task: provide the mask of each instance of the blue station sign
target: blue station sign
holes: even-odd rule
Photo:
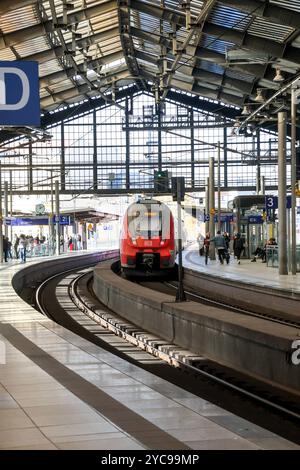
[[[40,108],[39,83],[38,62],[28,61],[0,61],[0,126],[40,126]]]
[[[278,209],[278,196],[266,196],[265,198],[265,202],[266,210],[274,210]],[[292,204],[291,201],[291,197],[289,194],[286,199],[286,207],[287,209],[291,209]]]
[[[37,226],[48,225],[49,223],[49,217],[45,216],[38,216],[34,217],[15,217],[13,218],[9,217],[5,218],[5,225],[8,226]],[[61,215],[60,218],[60,225],[71,225],[70,216],[67,216]],[[53,221],[56,225],[57,221],[57,220],[56,216],[53,217]]]

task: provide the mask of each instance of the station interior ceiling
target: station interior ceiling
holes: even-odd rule
[[[42,0],[1,0],[0,5],[0,60],[30,60],[39,61],[41,128],[1,128],[0,133],[2,163],[5,180],[12,180],[13,192],[17,194],[37,194],[51,192],[51,177],[59,175],[62,193],[89,193],[124,194],[151,187],[151,179],[147,182],[154,169],[170,168],[173,174],[186,176],[189,191],[203,191],[208,170],[208,157],[217,155],[217,142],[221,147],[221,178],[224,191],[237,189],[254,192],[257,175],[265,175],[267,188],[276,189],[277,114],[282,111],[290,112],[291,98],[289,85],[300,76],[300,0]],[[71,134],[78,134],[78,143]]]

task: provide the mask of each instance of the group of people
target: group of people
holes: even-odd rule
[[[17,258],[16,259],[20,258],[22,262],[26,262],[26,254],[27,246],[29,242],[27,237],[25,235],[21,234],[19,237],[15,235],[15,239],[13,245],[12,243],[7,236],[3,236],[3,255],[5,263],[6,261],[7,263],[9,259]],[[13,255],[12,248],[14,249],[14,253]]]
[[[230,242],[230,237],[227,232],[221,233],[221,231],[217,231],[216,237],[211,238],[209,231],[205,237],[202,244],[200,235],[198,238],[199,248],[200,255],[205,255],[205,264],[207,264],[209,256],[210,248],[211,243],[213,243],[218,255],[219,262],[223,265],[225,260],[228,265],[230,261],[230,252],[229,248]],[[240,264],[241,255],[244,249],[244,243],[241,235],[238,233],[234,236],[233,245],[234,256],[237,258],[238,264]]]
[[[16,234],[12,243],[7,236],[3,236],[3,257],[5,262],[11,259],[20,259],[24,264],[26,261],[27,254],[31,255],[44,254],[47,252],[47,246],[50,242],[50,238],[48,242],[45,236],[40,237],[36,236],[35,238],[30,235],[21,234],[19,236]],[[65,243],[70,251],[82,249],[82,238],[80,234],[74,236],[70,236],[66,242],[65,241],[63,236],[61,235],[60,239],[60,243],[61,251],[64,251],[65,247]]]

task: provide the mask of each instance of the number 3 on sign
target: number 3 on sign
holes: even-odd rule
[[[273,208],[274,206],[274,201],[273,197],[268,197],[267,200],[267,207],[269,208]]]

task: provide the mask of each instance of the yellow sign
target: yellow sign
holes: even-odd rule
[[[93,231],[93,225],[90,223],[88,226],[88,230],[91,231]]]
[[[210,214],[213,215],[216,213],[216,210],[213,208],[210,209]]]

